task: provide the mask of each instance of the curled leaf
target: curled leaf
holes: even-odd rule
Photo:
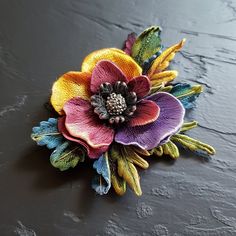
[[[178,72],[174,70],[169,70],[171,71],[165,71],[158,73],[154,74],[151,78],[151,85],[154,86],[160,86],[160,85],[168,83],[172,81],[178,76]]]
[[[197,98],[203,90],[202,86],[200,85],[192,85],[185,83],[179,83],[175,85],[170,92],[173,95],[178,98],[186,109],[188,109],[193,108],[195,104],[194,103]]]
[[[41,146],[45,145],[50,149],[56,148],[57,146],[61,145],[64,139],[60,132],[58,130],[57,123],[58,125],[58,120],[54,118],[49,118],[48,121],[41,121],[38,127],[33,127],[31,137],[34,141],[36,141],[39,146]]]
[[[109,163],[108,154],[107,152],[94,162],[93,167],[96,170],[97,174],[94,178],[92,182],[92,187],[99,195],[107,194],[111,186],[111,176]]]
[[[193,121],[191,122],[187,122],[183,124],[180,130],[180,133],[185,132],[196,127],[197,127],[198,123],[197,121]]]
[[[66,141],[65,142],[58,146],[57,147],[52,153],[50,157],[51,164],[56,168],[58,168],[62,171],[64,171],[70,168],[74,168],[78,163],[79,162],[83,162],[85,158],[85,153],[83,149],[79,146],[78,145],[74,145],[70,142]]]
[[[190,150],[199,154],[204,153],[208,155],[214,155],[215,153],[215,149],[211,146],[200,141],[189,137],[189,136],[182,134],[176,134],[172,136],[171,139],[173,142],[178,143],[185,148],[189,149]]]
[[[160,27],[156,26],[152,26],[141,33],[138,37],[134,43],[132,47],[132,51],[131,55],[140,66],[143,66],[144,62],[154,55],[156,53],[161,49],[161,40],[160,35],[161,31]]]
[[[177,146],[171,141],[168,142],[163,145],[162,144],[163,152],[165,155],[169,155],[171,158],[176,159],[179,157],[179,151]]]
[[[160,56],[155,59],[152,65],[148,71],[147,76],[148,74],[149,78],[152,78],[153,75],[162,71],[168,67],[169,66],[169,62],[173,59],[176,53],[177,52],[182,48],[185,42],[185,39],[183,39],[183,40],[169,48],[164,51]]]

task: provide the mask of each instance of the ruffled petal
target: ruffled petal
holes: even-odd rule
[[[138,99],[142,98],[148,94],[150,90],[150,82],[148,78],[149,77],[143,76],[138,76],[129,81],[128,85],[129,89],[129,91],[135,92],[138,98]]]
[[[185,114],[185,110],[179,100],[173,96],[164,92],[160,92],[148,97],[148,99],[155,102],[160,108],[160,114],[157,120],[152,123],[145,125],[141,126],[129,127],[122,127],[117,133],[115,137],[115,141],[122,144],[127,145],[134,145],[138,146],[143,149],[149,150],[159,145],[161,141],[177,132],[180,128],[183,122],[184,114]]]
[[[142,100],[137,104],[137,108],[134,114],[134,116],[130,121],[128,125],[131,126],[140,126],[148,124],[154,122],[158,117],[160,113],[160,109],[158,105],[154,102],[149,100]]]
[[[90,103],[90,102],[86,101],[78,97],[70,100],[65,104],[63,108],[66,115],[65,126],[70,135],[75,138],[78,138],[86,142],[90,146],[95,149],[103,147],[108,147],[113,140],[114,134],[114,130],[101,122],[101,121],[94,112]]]
[[[72,137],[67,130],[65,126],[65,116],[58,118],[58,128],[60,132],[66,139],[77,143],[83,146],[87,151],[88,156],[91,158],[97,158],[101,156],[102,154],[108,150],[108,146],[104,146],[100,148],[95,149],[91,147],[84,141],[80,139]]]
[[[93,93],[98,93],[99,91],[100,85],[106,82],[111,83],[109,84],[113,85],[118,81],[127,82],[126,76],[123,73],[115,64],[110,61],[104,60],[100,61],[99,61],[95,67],[92,73],[90,88]]]
[[[91,53],[84,59],[81,70],[85,72],[92,72],[98,62],[102,60],[108,60],[113,62],[116,66],[120,68],[125,75],[128,80],[132,79],[134,77],[138,76],[142,74],[142,70],[141,68],[131,57],[121,50],[114,48],[107,48],[99,50],[98,50]]]
[[[89,99],[91,95],[90,92],[90,86],[91,73],[85,72],[78,72],[72,71],[63,75],[56,81],[54,83],[52,88],[51,103],[54,108],[59,114],[63,114],[63,110],[62,110],[65,103],[69,100],[74,97],[78,97],[78,96],[84,99]]]

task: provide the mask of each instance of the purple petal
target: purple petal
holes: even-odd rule
[[[182,124],[185,112],[185,110],[181,103],[172,95],[168,93],[163,92],[159,92],[147,98],[147,99],[155,102],[160,108],[160,114],[157,120],[150,124],[145,125],[141,126],[129,127],[123,127],[116,133],[115,137],[115,141],[122,144],[127,145],[134,145],[138,146],[143,149],[149,150],[157,146],[165,139],[169,136],[174,134],[178,131]]]

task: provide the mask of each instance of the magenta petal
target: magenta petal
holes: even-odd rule
[[[154,122],[158,117],[160,112],[160,108],[159,107],[155,102],[148,100],[141,100],[137,105],[137,109],[134,114],[134,117],[130,120],[128,125],[131,126],[139,126],[148,124]]]
[[[125,45],[123,50],[124,50],[126,54],[131,55],[132,51],[132,47],[136,39],[136,34],[134,33],[130,33],[127,38],[125,42]]]
[[[97,116],[93,111],[90,102],[89,102],[78,97],[70,100],[65,104],[63,108],[65,112],[66,116],[65,125],[66,129],[72,137],[77,138],[86,142],[88,146],[92,147],[93,149],[97,149],[109,146],[113,140],[114,134],[114,130],[111,128],[105,125],[99,120]]]
[[[99,158],[102,154],[108,150],[109,146],[104,146],[100,148],[96,149],[95,149],[91,147],[84,141],[80,139],[72,137],[67,130],[65,126],[65,117],[62,117],[58,119],[58,128],[59,130],[66,139],[77,143],[83,146],[87,151],[88,156],[91,158]]]
[[[148,78],[149,77],[143,76],[139,76],[134,78],[128,82],[129,91],[134,92],[137,94],[138,99],[142,98],[148,94],[150,90],[150,82]]]
[[[98,93],[101,84],[107,82],[113,85],[118,81],[128,82],[126,77],[123,73],[115,64],[111,62],[106,60],[101,60],[103,61],[98,62],[94,69],[92,73],[90,88],[93,93]]]
[[[123,127],[116,133],[115,137],[115,141],[122,144],[127,145],[136,145],[143,149],[149,150],[157,146],[165,139],[169,136],[172,135],[178,131],[182,125],[185,112],[184,108],[178,99],[176,99],[173,95],[164,92],[160,92],[148,97],[148,99],[155,102],[160,108],[160,114],[157,120],[152,123],[143,126],[127,127]]]

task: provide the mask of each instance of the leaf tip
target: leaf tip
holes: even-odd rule
[[[185,38],[183,38],[181,42],[181,46],[183,46],[185,43],[187,39]]]

